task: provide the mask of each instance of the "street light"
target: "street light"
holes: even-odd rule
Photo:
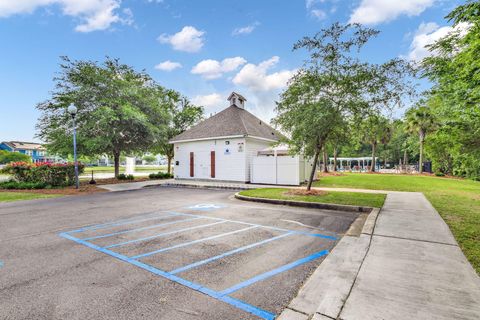
[[[73,140],[74,156],[75,176],[76,189],[79,189],[79,185],[78,164],[77,160],[76,139],[76,127],[75,118],[77,113],[77,109],[74,104],[70,104],[67,109],[68,113],[71,115],[73,122]]]

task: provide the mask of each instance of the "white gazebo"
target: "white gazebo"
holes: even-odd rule
[[[367,172],[372,163],[372,157],[339,157],[335,160],[337,160],[337,170],[340,171],[363,172]],[[334,158],[329,158],[329,166],[330,170],[333,170],[334,162]],[[380,169],[377,163],[375,165],[376,169]]]

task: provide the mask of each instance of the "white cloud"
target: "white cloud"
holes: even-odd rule
[[[326,1],[324,0],[306,0],[305,3],[305,5],[307,9],[311,9],[315,5],[318,3],[322,3]]]
[[[292,77],[296,70],[284,70],[268,74],[267,71],[279,62],[279,56],[275,56],[256,65],[249,63],[242,68],[235,76],[232,81],[236,85],[244,86],[256,92],[273,90],[282,88],[286,86],[288,80]]]
[[[215,79],[221,77],[225,73],[230,72],[235,70],[239,67],[247,62],[244,58],[240,57],[233,57],[231,58],[227,58],[221,61],[210,59],[204,60],[200,62],[192,68],[191,73],[200,75],[206,79]]]
[[[220,94],[216,93],[211,93],[213,94],[203,95],[198,95],[191,99],[193,104],[200,106],[202,106],[208,109],[217,107],[223,103],[226,98],[224,100]]]
[[[181,64],[177,62],[173,62],[169,60],[167,60],[165,61],[160,63],[155,66],[155,69],[165,71],[172,71],[178,68],[181,68],[182,66]]]
[[[166,43],[171,45],[174,50],[183,51],[192,53],[200,51],[203,46],[205,41],[204,36],[205,32],[198,30],[192,26],[186,26],[180,31],[172,35],[163,34],[158,37],[158,40],[162,43]]]
[[[327,16],[326,12],[322,10],[318,9],[314,9],[310,11],[311,15],[318,19],[318,20],[322,20],[326,18]]]
[[[104,30],[110,28],[115,23],[120,23],[130,25],[133,23],[133,16],[131,10],[127,8],[123,10],[123,17],[118,12],[121,2],[120,0],[20,0],[14,1],[4,0],[0,0],[0,17],[8,17],[17,14],[26,14],[33,13],[37,8],[58,5],[61,9],[63,14],[69,16],[77,18],[81,23],[74,28],[79,32],[89,32],[99,30]]]
[[[350,17],[350,22],[354,23],[369,24],[376,24],[396,19],[400,15],[416,16],[423,12],[426,9],[433,5],[436,0],[403,0],[399,1],[385,0],[362,0],[359,6],[354,11]]]
[[[233,30],[232,35],[236,35],[249,34],[255,30],[256,28],[260,23],[258,22],[254,22],[254,23],[244,27],[237,28]]]
[[[413,38],[408,56],[409,59],[415,61],[419,61],[428,56],[432,54],[425,46],[432,44],[436,41],[446,36],[453,31],[465,32],[468,28],[468,24],[464,23],[458,24],[455,28],[448,26],[441,27],[433,22],[428,23],[421,23],[416,32]]]

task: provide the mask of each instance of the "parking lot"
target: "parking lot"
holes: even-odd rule
[[[355,213],[297,208],[244,202],[232,198],[232,191],[167,188],[155,188],[135,191],[0,205],[0,261],[4,262],[0,270],[0,318],[15,319],[130,319],[135,318],[154,319],[274,319],[295,295],[302,284],[328,254],[356,217]]]

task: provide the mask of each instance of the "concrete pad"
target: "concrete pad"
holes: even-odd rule
[[[422,194],[414,193],[404,193],[400,194],[389,194],[377,222],[374,234],[402,238],[411,239],[457,245],[455,240],[447,225],[436,211]]]
[[[316,313],[312,318],[311,320],[332,320],[332,318],[328,317],[318,313]]]
[[[283,313],[276,319],[279,320],[308,320],[308,316],[305,315],[301,313],[294,311],[290,309],[285,309]]]
[[[358,275],[355,285],[342,311],[340,318],[345,320],[392,319],[480,319],[480,280],[457,246],[385,237],[373,236],[369,252]]]
[[[315,271],[309,279],[289,305],[293,309],[298,310],[306,314],[312,315],[317,312],[336,318],[339,313],[344,302],[347,297],[367,250],[370,237],[362,234],[360,237],[345,236],[336,246],[330,254]]]

